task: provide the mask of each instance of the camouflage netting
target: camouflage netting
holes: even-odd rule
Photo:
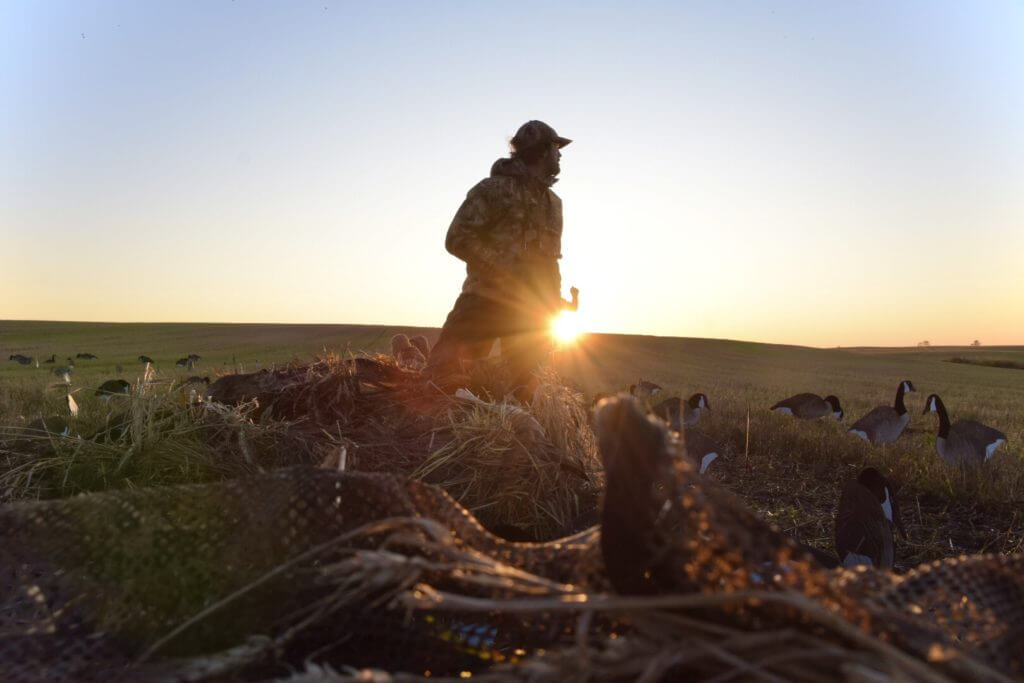
[[[824,571],[792,541],[764,523],[735,498],[697,475],[662,428],[627,399],[607,402],[599,415],[600,450],[607,477],[601,524],[568,538],[542,543],[511,543],[494,536],[441,488],[397,475],[298,467],[208,484],[112,491],[53,501],[10,504],[0,508],[0,648],[5,680],[367,680],[376,669],[379,680],[441,676],[533,680],[659,680],[690,676],[723,680],[886,680],[1004,680],[1024,677],[1024,556],[981,556],[947,560],[898,576],[884,571]],[[260,405],[275,410],[324,402],[356,372],[318,380],[322,394],[267,379]],[[353,422],[339,432],[347,439],[363,428]],[[354,415],[346,411],[317,418],[325,423]],[[417,403],[408,395],[400,400],[404,415]]]

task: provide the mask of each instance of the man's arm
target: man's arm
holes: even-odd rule
[[[499,260],[497,251],[484,238],[485,232],[492,227],[496,218],[495,203],[489,191],[490,179],[485,179],[472,188],[457,212],[448,230],[445,244],[447,251],[468,264],[481,265],[494,267],[498,265]]]

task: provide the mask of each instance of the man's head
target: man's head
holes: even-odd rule
[[[571,142],[569,139],[559,136],[551,126],[538,120],[531,120],[521,126],[511,140],[512,156],[523,161],[526,165],[534,168],[540,177],[556,177],[560,171],[560,149]]]

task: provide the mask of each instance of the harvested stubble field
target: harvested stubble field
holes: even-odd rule
[[[1015,370],[947,361],[953,357],[992,361],[1024,362],[1024,347],[933,347],[926,349],[818,349],[734,341],[591,334],[577,345],[557,353],[554,366],[589,398],[596,393],[622,390],[641,377],[662,384],[666,395],[708,394],[712,410],[700,427],[725,447],[726,455],[715,463],[709,475],[738,494],[778,527],[821,549],[831,550],[833,518],[841,484],[869,464],[887,473],[896,486],[910,540],[897,544],[897,570],[960,553],[994,552],[1011,553],[1024,551],[1024,383]],[[133,383],[141,374],[140,353],[154,358],[158,378],[180,384],[189,375],[220,376],[357,351],[384,352],[393,333],[436,335],[436,330],[377,326],[337,325],[117,324],[41,322],[1,322],[0,352],[44,359],[55,353],[58,366],[77,353],[96,353],[98,360],[77,360],[72,383],[80,410],[74,426],[82,434],[100,429],[120,407],[92,396],[104,380],[120,377]],[[953,420],[972,417],[1006,432],[1009,442],[980,471],[945,466],[934,452],[937,419],[933,414],[921,415],[925,396],[933,391],[944,398]],[[23,366],[6,361],[0,368],[0,424],[21,427],[35,418],[63,413],[64,389],[54,388],[53,365]],[[177,438],[157,442],[154,470],[137,473],[123,485],[204,480],[228,474],[203,458],[187,423],[179,421]],[[912,419],[905,435],[894,445],[875,448],[847,434],[846,427],[875,405],[891,404],[899,380],[911,379],[919,391],[906,399]],[[803,391],[840,396],[846,415],[843,425],[830,419],[806,424],[766,410],[778,399]],[[114,485],[109,472],[120,456],[112,450],[110,460],[97,459],[97,473],[79,459],[63,476],[64,495]],[[9,500],[40,494],[19,475],[4,472],[4,497]],[[193,352],[203,357],[195,369],[175,368],[174,361]]]

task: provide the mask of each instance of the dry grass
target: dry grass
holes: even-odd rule
[[[555,538],[580,528],[582,520],[594,520],[600,481],[600,463],[595,441],[588,425],[581,397],[562,386],[552,374],[537,389],[536,396],[528,411],[513,402],[480,403],[467,400],[449,411],[449,440],[428,455],[422,465],[412,472],[412,476],[441,486],[481,520],[484,525],[511,537],[535,540]]]

